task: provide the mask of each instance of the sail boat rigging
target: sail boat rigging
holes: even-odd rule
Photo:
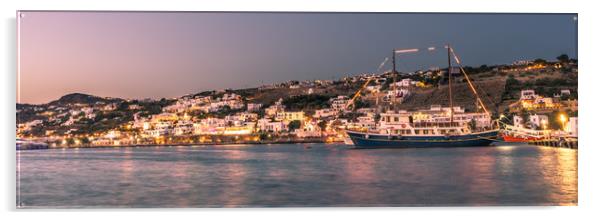
[[[467,74],[462,67],[459,58],[455,53],[449,44],[444,47],[447,49],[448,76],[449,110],[445,111],[439,108],[439,113],[435,112],[430,116],[417,120],[413,120],[414,112],[400,111],[394,109],[381,114],[381,118],[377,129],[370,131],[362,131],[346,130],[346,132],[355,146],[359,148],[401,147],[454,147],[477,146],[487,146],[497,137],[499,130],[492,126],[491,116]],[[469,113],[459,112],[457,121],[453,101],[452,56],[466,80],[469,87],[475,96],[480,107],[485,113]],[[396,53],[408,53],[421,51],[418,49],[399,49],[393,51],[393,77],[396,78],[395,57]],[[475,127],[469,126],[468,119],[472,122],[475,118],[479,120],[483,126],[479,127]],[[429,52],[436,49],[433,47],[428,47]],[[354,97],[354,99],[361,93],[361,89]],[[441,112],[448,112],[448,115],[444,114]]]

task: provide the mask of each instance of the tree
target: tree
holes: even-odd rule
[[[268,139],[268,134],[265,132],[261,132],[259,135],[259,139],[263,141]]]
[[[328,96],[319,94],[311,94],[307,95],[301,95],[288,97],[284,99],[282,104],[285,105],[288,110],[296,111],[310,109],[314,109],[325,108],[329,106],[329,101],[332,96]]]
[[[75,140],[72,138],[68,138],[67,137],[66,142],[68,146],[73,146],[75,144]]]
[[[338,120],[334,120],[331,125],[333,129],[335,129],[340,126],[344,124],[339,120],[337,119]]]
[[[362,100],[360,99],[356,99],[354,103],[354,107],[355,109],[364,108],[370,107],[370,103]]]
[[[532,62],[535,64],[547,64],[547,61],[543,59],[539,58],[537,59],[536,59]]]
[[[516,91],[520,91],[521,86],[521,82],[516,79],[512,73],[511,75],[509,75],[506,81],[505,88],[503,95],[503,99],[506,100],[513,99],[514,94],[518,92]]]
[[[486,65],[482,64],[484,65],[482,65],[478,68],[478,72],[484,72],[489,71],[490,68]]]
[[[559,55],[561,56],[556,57],[559,62],[563,63],[567,63],[569,62],[569,58],[568,55],[564,54]]]
[[[325,130],[327,126],[327,122],[324,120],[320,121],[318,124],[319,129],[320,127],[320,136],[322,136],[322,132],[325,131]]]
[[[289,121],[288,128],[289,132],[291,132],[295,130],[295,129],[299,129],[301,126],[301,121],[297,120],[295,120],[290,122]]]
[[[84,137],[81,139],[81,143],[84,145],[86,145],[90,144],[90,141],[88,137]]]

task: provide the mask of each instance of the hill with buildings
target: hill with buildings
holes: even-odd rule
[[[121,137],[120,142],[150,143],[165,142],[164,138],[193,137],[198,141],[201,135],[259,135],[263,139],[269,137],[321,137],[336,134],[338,128],[349,126],[373,128],[377,122],[379,114],[389,109],[420,111],[434,106],[445,107],[449,106],[449,78],[445,69],[432,69],[407,73],[364,74],[333,80],[291,81],[242,89],[227,89],[219,91],[205,91],[172,99],[144,100],[130,100],[75,93],[66,95],[54,101],[42,105],[17,104],[17,134],[21,137],[65,140],[65,138],[86,137],[88,142],[102,145]],[[505,65],[470,67],[465,68],[483,102],[494,118],[500,115],[524,115],[529,112],[536,114],[553,114],[568,109],[576,114],[576,108],[578,74],[576,60],[543,61],[535,60]],[[461,111],[478,112],[475,96],[463,74],[452,71],[452,86],[454,106],[462,107]],[[361,95],[352,99],[359,90]],[[124,141],[123,137],[131,138]]]

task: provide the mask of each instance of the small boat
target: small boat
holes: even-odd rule
[[[550,130],[537,130],[521,127],[510,125],[505,125],[503,130],[499,133],[505,142],[527,142],[541,140],[550,135]]]
[[[501,134],[502,138],[503,138],[504,142],[526,142],[535,141],[543,139],[544,138],[538,137],[531,137],[527,136],[527,137],[516,136],[509,134]]]
[[[16,141],[16,150],[24,150],[43,149],[49,149],[48,144],[40,142],[36,142],[17,138]]]

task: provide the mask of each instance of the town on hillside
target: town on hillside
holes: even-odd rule
[[[389,71],[382,73],[366,73],[334,80],[291,81],[243,89],[226,89],[218,91],[207,91],[175,98],[133,100],[117,98],[107,98],[77,93],[69,94],[49,103],[37,105],[18,103],[16,112],[17,122],[16,132],[17,138],[43,142],[52,147],[132,146],[145,145],[263,143],[304,142],[343,142],[345,129],[374,130],[389,123],[402,123],[389,116],[393,113],[408,115],[412,123],[429,123],[448,118],[451,111],[455,120],[468,122],[475,127],[489,126],[490,119],[497,119],[513,128],[526,128],[577,137],[578,96],[577,83],[578,76],[577,61],[561,54],[556,60],[523,60],[503,65],[468,67],[464,68],[483,97],[483,103],[491,112],[485,116],[478,113],[481,109],[466,85],[466,80],[461,77],[454,77],[451,84],[447,75],[461,75],[460,71],[454,69],[436,68],[404,73]],[[450,84],[458,97],[453,99],[454,106],[448,106],[449,97],[447,91]]]

